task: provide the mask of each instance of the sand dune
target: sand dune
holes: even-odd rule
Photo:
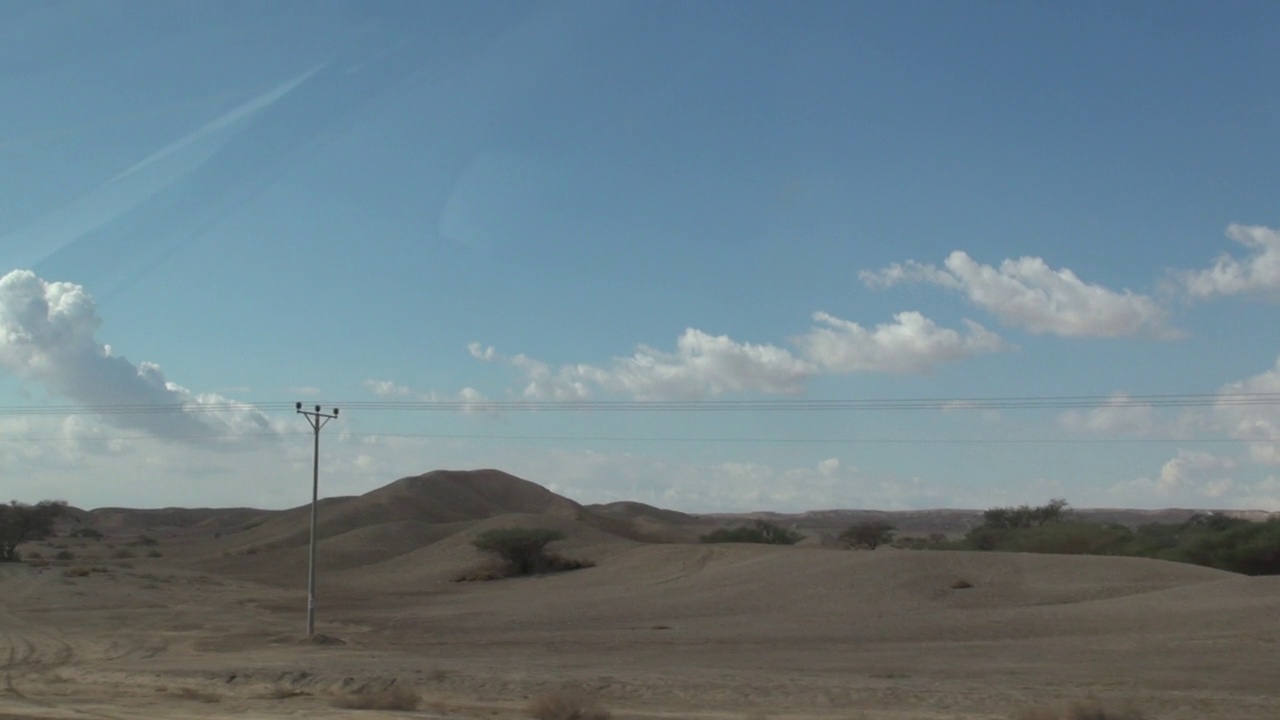
[[[7,653],[0,717],[117,718],[373,716],[330,706],[333,694],[397,683],[423,692],[422,717],[518,717],[530,696],[569,684],[590,688],[620,718],[875,718],[1007,718],[1015,710],[1094,694],[1112,703],[1131,698],[1160,720],[1280,718],[1280,578],[1248,578],[1207,568],[1141,559],[1097,557],[640,542],[641,528],[658,534],[703,527],[703,519],[632,503],[587,507],[502,472],[439,472],[403,479],[360,497],[323,502],[318,597],[319,630],[342,644],[303,643],[307,508],[284,511],[95,511],[72,519],[104,528],[104,540],[57,538],[78,557],[46,568],[0,565],[0,635]],[[550,576],[465,584],[451,580],[484,560],[470,543],[481,532],[500,527],[546,527],[564,533],[555,551],[596,562],[592,568]],[[144,531],[159,539],[155,558],[121,542]],[[26,547],[50,555],[52,545]]]

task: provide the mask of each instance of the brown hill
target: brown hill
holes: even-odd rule
[[[439,470],[403,478],[362,495],[323,499],[317,508],[317,535],[321,540],[372,526],[404,522],[435,524],[470,522],[508,513],[533,513],[573,516],[582,510],[582,506],[539,485],[501,471],[485,469],[470,471]],[[231,539],[222,550],[232,549],[293,547],[308,544],[310,535],[310,505],[306,505],[276,513],[266,521],[246,528]]]
[[[477,558],[470,545],[474,535],[486,528],[512,525],[556,528],[565,534],[564,548],[666,538],[657,531],[647,532],[622,519],[600,515],[535,483],[495,470],[437,471],[401,479],[358,497],[329,498],[321,502],[317,510],[318,567],[325,572],[374,567],[391,559],[410,554],[397,574],[424,567],[418,551],[439,545],[430,558],[443,552],[451,558],[446,569],[451,572],[459,560],[473,564]],[[270,582],[295,583],[305,570],[310,533],[309,505],[278,513],[264,522],[210,542],[196,564],[206,570]]]

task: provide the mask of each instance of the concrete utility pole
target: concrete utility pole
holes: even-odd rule
[[[313,481],[313,493],[310,517],[310,538],[308,572],[307,635],[308,639],[314,636],[316,599],[315,588],[317,541],[318,468],[320,431],[329,421],[338,418],[339,409],[334,407],[331,414],[322,413],[320,405],[315,405],[313,411],[302,410],[302,402],[297,402],[295,406],[297,414],[305,415],[314,432]]]

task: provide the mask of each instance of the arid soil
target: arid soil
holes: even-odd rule
[[[1280,578],[1250,578],[1198,567],[1142,559],[893,550],[855,551],[810,545],[783,547],[652,542],[664,533],[681,540],[683,519],[634,508],[635,523],[620,510],[600,514],[518,479],[496,473],[438,473],[400,481],[369,495],[324,503],[318,599],[319,639],[305,640],[306,512],[196,510],[75,512],[59,537],[23,547],[37,562],[0,566],[0,718],[372,717],[396,712],[335,708],[333,699],[358,690],[403,686],[421,694],[422,706],[404,717],[523,718],[531,699],[565,687],[583,688],[618,718],[1011,718],[1019,711],[1091,696],[1114,706],[1131,701],[1153,719],[1274,719],[1280,717]],[[483,561],[469,542],[484,529],[514,525],[557,528],[568,536],[555,550],[597,563],[592,568],[550,576],[462,584],[452,579]],[[68,538],[66,530],[94,526],[104,538]],[[40,564],[61,551],[75,557]]]

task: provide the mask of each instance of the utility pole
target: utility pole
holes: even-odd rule
[[[317,543],[318,464],[320,431],[329,421],[338,418],[339,409],[335,407],[330,415],[321,411],[321,406],[315,405],[313,411],[303,410],[301,401],[294,404],[296,412],[306,417],[314,432],[313,479],[313,492],[310,516],[310,537],[308,571],[307,638],[314,637],[316,600],[315,587]]]

